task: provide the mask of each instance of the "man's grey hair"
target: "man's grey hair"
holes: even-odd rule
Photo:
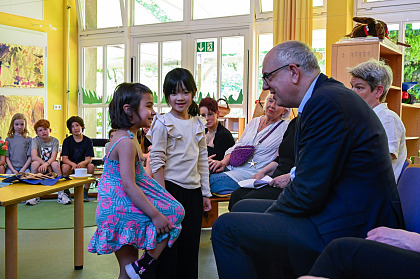
[[[348,69],[349,73],[354,77],[363,79],[368,83],[372,92],[377,86],[382,85],[383,87],[383,93],[380,97],[380,102],[384,102],[387,94],[392,83],[393,79],[393,75],[392,70],[390,66],[386,65],[384,61],[379,61],[372,58],[370,60],[362,63],[358,65],[353,68]]]
[[[274,47],[275,54],[278,60],[282,65],[293,64],[299,65],[299,67],[303,72],[308,74],[315,73],[320,73],[320,68],[318,62],[314,54],[309,46],[299,41],[286,41]]]

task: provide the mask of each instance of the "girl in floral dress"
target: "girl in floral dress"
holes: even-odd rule
[[[98,206],[96,212],[96,218],[97,228],[88,246],[88,252],[103,254],[115,253],[120,266],[120,273],[119,278],[153,278],[157,259],[164,248],[172,245],[180,233],[184,212],[183,206],[172,197],[167,191],[145,173],[141,160],[141,148],[134,134],[142,127],[149,127],[155,114],[153,107],[153,95],[149,88],[138,83],[124,83],[117,86],[109,108],[112,128],[118,129],[110,142],[111,148],[105,159],[104,170],[98,186]],[[138,260],[138,249],[145,250],[143,256]]]

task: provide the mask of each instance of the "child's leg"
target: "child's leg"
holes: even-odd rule
[[[72,173],[72,169],[71,165],[63,163],[62,163],[61,167],[61,171],[62,175],[67,176],[68,176]],[[65,190],[64,189],[64,193],[66,193],[66,195],[70,198],[71,198],[70,191],[69,189]]]
[[[87,167],[87,172],[88,174],[92,174],[93,176],[95,167],[92,163],[89,163]],[[90,183],[86,184],[84,186],[85,189],[89,189],[90,187]]]
[[[160,242],[156,244],[156,248],[152,250],[148,250],[147,253],[152,257],[157,260],[164,249],[167,245],[169,240],[169,235],[167,238]]]
[[[34,160],[31,164],[30,170],[31,168],[31,173],[38,173],[38,168],[39,168],[41,164],[39,162],[35,161]]]
[[[120,268],[120,272],[119,279],[127,279],[129,278],[125,270],[125,266],[129,264],[130,264],[138,259],[138,250],[132,246],[128,245],[123,245],[119,250],[115,252],[115,254],[119,263]]]
[[[72,171],[72,167],[70,165],[63,163],[61,167],[62,171],[62,174],[66,176],[69,176],[70,175]]]
[[[91,183],[88,183],[84,185],[84,202],[89,202],[89,197],[88,193]],[[92,163],[89,163],[87,167],[87,172],[88,174],[92,174],[93,176],[95,167]]]
[[[5,172],[5,168],[2,164],[2,166],[0,166],[0,174],[4,174]]]
[[[52,171],[58,175],[61,175],[61,171],[59,163],[56,161],[54,161],[51,165]]]
[[[141,279],[150,279],[155,278],[155,272],[157,263],[156,261],[166,246],[170,238],[168,237],[161,242],[156,244],[156,248],[151,250],[146,251],[139,259],[133,262],[126,265],[125,268],[126,273],[130,278]]]

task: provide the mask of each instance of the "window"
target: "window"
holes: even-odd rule
[[[85,122],[85,133],[88,137],[95,138],[106,138],[110,127],[110,123],[108,113],[108,105],[112,97],[116,86],[124,81],[125,48],[123,44],[117,44],[115,45],[110,45],[91,47],[84,47],[82,50],[82,73],[81,98],[80,98],[82,114]]]
[[[82,29],[93,29],[115,27],[122,26],[122,21],[120,4],[120,0],[79,0],[79,6],[81,9],[81,21]]]
[[[250,14],[250,0],[228,0],[230,1],[222,0],[192,0],[193,4],[193,19],[203,19],[210,18],[231,16],[242,15]]]
[[[196,39],[196,54],[195,77],[198,89],[197,103],[204,97],[211,97],[215,99],[223,98],[227,100],[231,108],[230,117],[244,117],[244,63],[245,59],[244,50],[244,36],[221,36],[214,38],[215,37]]]
[[[420,45],[420,22],[415,22],[411,23],[405,24],[405,42],[411,45],[411,48],[405,48],[404,69],[404,82],[417,82],[418,84],[412,88],[410,92],[415,94],[417,98],[417,103],[420,98]]]
[[[134,0],[134,25],[139,25],[159,23],[179,21],[183,21],[183,0]]]
[[[226,37],[222,38],[222,62],[221,89],[221,96],[226,99],[227,99],[229,104],[241,104],[243,103],[244,59],[244,39],[241,35],[237,37]]]
[[[321,71],[321,72],[326,73],[326,29],[315,29],[317,30],[313,30],[312,49],[318,61]]]
[[[161,113],[169,111],[170,109],[167,104],[162,90],[164,79],[167,73],[174,68],[181,67],[182,53],[182,42],[179,40],[175,41],[170,41],[152,42],[138,43],[138,48],[139,66],[138,71],[139,75],[138,78],[139,82],[147,86],[153,91],[155,107],[157,113]]]
[[[204,39],[200,39],[196,40],[197,49],[196,60],[195,77],[197,85],[198,95],[197,101],[200,102],[201,99],[207,97],[211,97],[217,100],[219,98],[218,91],[218,84],[217,80],[218,74],[217,60],[218,44],[217,38],[208,38]],[[212,46],[211,49],[205,46]]]
[[[387,24],[389,33],[389,39],[395,42],[398,42],[399,38],[399,24]]]
[[[273,0],[261,0],[259,1],[260,3],[260,12],[273,12]]]
[[[274,34],[271,33],[267,34],[260,34],[258,37],[258,62],[257,79],[258,89],[256,90],[254,98],[257,100],[262,90],[263,85],[262,74],[262,67],[263,61],[265,56],[272,47],[273,45],[273,35]]]

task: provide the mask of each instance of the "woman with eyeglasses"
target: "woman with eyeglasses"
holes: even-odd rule
[[[213,98],[207,97],[201,100],[199,104],[200,115],[206,120],[206,127],[205,131],[206,135],[207,150],[208,152],[209,160],[223,160],[226,150],[233,146],[235,142],[232,135],[230,131],[223,126],[218,120],[219,114],[220,114],[217,102]]]
[[[228,194],[240,187],[238,182],[248,179],[251,179],[253,175],[257,173],[276,158],[278,148],[290,121],[288,118],[291,109],[283,107],[277,105],[271,93],[267,98],[265,104],[265,115],[252,119],[246,126],[242,135],[235,145],[227,150],[222,160],[209,160],[210,171],[216,172],[210,175],[210,190],[213,195],[223,195]],[[235,148],[244,146],[254,146],[255,150],[252,156],[244,164],[237,166],[232,166],[231,161],[231,155]]]

